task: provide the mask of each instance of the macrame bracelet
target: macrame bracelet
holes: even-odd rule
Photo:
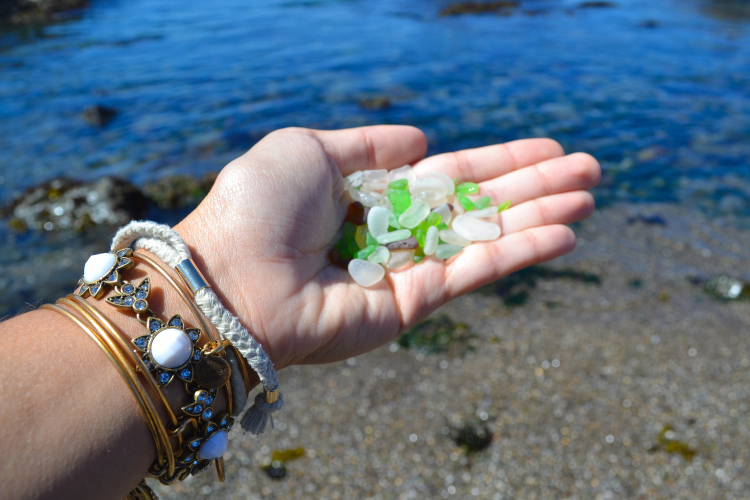
[[[194,294],[195,302],[206,317],[216,328],[223,339],[229,340],[258,374],[264,389],[255,399],[254,403],[241,419],[241,428],[253,434],[260,434],[264,432],[268,424],[274,427],[272,415],[283,407],[283,397],[279,391],[279,381],[272,362],[261,346],[223,305],[208,285],[193,288],[202,276],[192,262],[190,251],[181,236],[168,226],[148,221],[134,221],[118,231],[112,241],[112,251],[127,247],[148,250],[157,256],[170,267],[179,269],[179,273]]]

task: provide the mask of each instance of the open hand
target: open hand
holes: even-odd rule
[[[577,153],[565,156],[560,144],[548,139],[530,139],[424,158],[427,142],[423,132],[408,126],[378,126],[336,131],[284,129],[269,134],[245,154],[225,167],[204,202],[176,228],[191,246],[196,259],[227,306],[260,341],[278,369],[294,364],[325,363],[352,357],[383,345],[448,301],[527,266],[550,260],[573,250],[576,236],[564,225],[587,218],[594,209],[594,199],[586,190],[598,184],[601,174],[598,162],[588,154]],[[351,279],[347,272],[331,264],[327,256],[346,215],[349,199],[345,191],[343,177],[357,170],[397,168],[412,163],[417,174],[440,170],[452,178],[479,183],[481,195],[489,195],[495,204],[511,200],[511,208],[495,216],[503,235],[496,241],[474,244],[445,262],[431,258],[386,273],[385,279],[371,288],[362,288]]]

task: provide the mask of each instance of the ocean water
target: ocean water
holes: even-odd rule
[[[553,137],[569,151],[587,151],[600,159],[606,175],[595,193],[599,203],[669,201],[740,220],[750,213],[750,8],[744,0],[614,0],[610,8],[583,8],[578,0],[522,0],[519,7],[500,14],[440,16],[448,0],[241,1],[185,2],[174,0],[94,0],[90,7],[59,23],[28,26],[0,25],[0,204],[5,204],[25,188],[61,175],[89,181],[105,174],[121,176],[139,185],[168,174],[216,171],[274,129],[287,126],[337,128],[379,123],[403,123],[418,126],[429,136],[430,154],[536,136]],[[0,240],[0,314],[17,310],[24,303],[56,296],[57,288],[38,289],[50,272],[39,266],[53,262],[60,282],[79,276],[82,258],[63,249],[73,246],[83,252],[95,242],[93,236],[16,234],[2,226]],[[81,118],[82,109],[95,103],[115,108],[119,113],[107,127],[94,128]],[[365,104],[372,99],[388,100],[389,106],[371,109]]]

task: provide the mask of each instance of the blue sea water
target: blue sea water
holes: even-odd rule
[[[219,169],[273,129],[288,126],[337,128],[379,123],[403,123],[418,126],[429,136],[430,154],[535,136],[553,137],[569,151],[588,151],[601,161],[606,176],[595,193],[600,204],[615,201],[669,201],[698,206],[712,213],[746,216],[750,209],[750,9],[744,0],[615,0],[609,8],[582,8],[578,0],[522,0],[519,7],[503,14],[439,16],[448,0],[245,1],[187,2],[172,0],[94,0],[91,5],[67,21],[29,26],[0,25],[0,205],[7,202],[27,187],[58,176],[89,180],[105,174],[119,175],[139,184],[173,173],[199,173]],[[2,266],[57,250],[41,235],[17,236],[2,228]],[[81,110],[94,103],[116,108],[119,115],[105,128],[93,128],[81,118]],[[383,109],[366,109],[362,100],[385,97],[391,105]]]

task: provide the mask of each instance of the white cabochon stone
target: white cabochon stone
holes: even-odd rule
[[[192,343],[186,333],[178,329],[170,328],[157,334],[152,341],[151,346],[151,355],[155,362],[162,366],[172,369],[176,368],[187,362],[192,353]]]
[[[220,458],[227,449],[228,445],[228,433],[224,430],[220,430],[214,434],[207,440],[203,444],[198,454],[198,457],[203,460],[211,460]]]
[[[106,253],[91,255],[84,266],[84,279],[89,283],[94,282],[106,276],[112,268],[116,261],[116,257],[114,254]]]
[[[497,239],[501,233],[500,227],[496,224],[464,215],[459,215],[453,220],[452,229],[461,236],[471,241],[489,241]]]
[[[360,259],[353,259],[348,266],[348,270],[351,276],[360,286],[367,287],[374,285],[384,277],[385,273],[385,269],[379,264]]]
[[[368,212],[367,223],[368,230],[372,237],[377,239],[380,236],[388,232],[389,220],[389,211],[382,207],[374,207]]]

